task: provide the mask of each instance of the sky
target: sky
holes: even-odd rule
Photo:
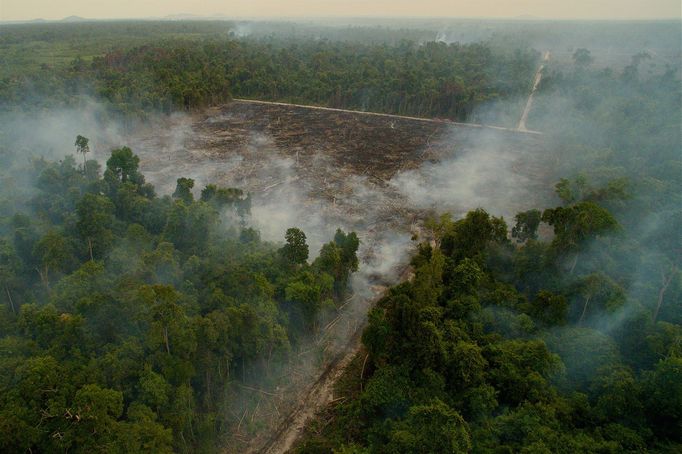
[[[71,0],[0,0],[0,20],[60,19],[72,15],[95,19],[164,17],[168,15],[189,14],[206,16],[217,15],[238,18],[319,17],[468,17],[509,18],[530,15],[538,18],[555,19],[682,19],[682,2],[678,0],[279,0]]]

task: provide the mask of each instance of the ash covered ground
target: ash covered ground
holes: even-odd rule
[[[134,134],[130,145],[140,157],[143,173],[164,193],[172,193],[178,177],[194,178],[196,193],[208,183],[241,188],[253,196],[253,221],[266,239],[281,240],[285,228],[298,225],[307,233],[313,253],[338,227],[359,232],[367,253],[386,234],[413,234],[420,221],[437,206],[456,215],[483,205],[494,214],[508,218],[520,210],[542,205],[537,194],[551,192],[552,181],[548,181],[546,171],[550,157],[546,152],[542,136],[440,122],[278,105],[236,101],[194,116],[180,115],[170,117]]]

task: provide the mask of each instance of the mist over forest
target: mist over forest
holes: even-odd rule
[[[682,449],[682,27],[681,21],[608,22],[426,19],[330,19],[291,21],[91,21],[0,25],[0,452],[284,452],[309,453],[677,452]]]

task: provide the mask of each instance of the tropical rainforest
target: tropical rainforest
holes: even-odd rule
[[[209,449],[224,422],[221,396],[231,379],[246,382],[255,374],[275,374],[277,368],[268,366],[287,354],[292,344],[316,328],[322,310],[332,310],[345,294],[350,273],[357,270],[358,236],[338,230],[311,264],[305,234],[295,227],[283,232],[284,246],[262,242],[257,231],[243,226],[242,219],[249,211],[249,198],[237,189],[206,186],[197,201],[192,194],[193,180],[181,177],[172,196],[159,197],[138,171],[139,158],[127,147],[113,150],[103,173],[94,159],[77,166],[72,156],[56,163],[38,159],[23,168],[22,176],[36,182],[34,187],[22,187],[9,199],[3,199],[0,268],[5,303],[2,313],[2,408],[0,444],[4,452],[38,451],[43,452],[169,452],[176,450]],[[17,177],[17,156],[3,149],[3,183]],[[89,141],[80,135],[75,143],[85,158]],[[225,226],[224,213],[232,213],[237,221]]]
[[[414,277],[390,288],[369,312],[361,349],[336,386],[340,398],[313,419],[295,450],[301,453],[426,453],[677,452],[682,450],[682,111],[679,64],[649,74],[642,68],[653,56],[639,52],[619,68],[601,67],[587,49],[577,49],[570,64],[549,66],[528,123],[546,133],[547,152],[556,157],[553,203],[504,219],[480,207],[459,218],[434,210],[410,251]],[[0,140],[0,450],[4,452],[214,452],[222,450],[232,390],[255,379],[275,381],[291,352],[338,312],[349,294],[351,275],[360,269],[358,234],[339,230],[317,251],[310,251],[304,231],[294,226],[281,232],[281,243],[266,242],[248,222],[252,198],[240,189],[211,184],[196,189],[194,180],[179,174],[173,194],[159,194],[142,173],[135,151],[124,146],[111,150],[104,163],[89,158],[90,138],[74,136],[74,154],[56,160],[30,155],[22,144]],[[95,97],[128,122],[178,110],[190,112],[240,97],[461,120],[475,119],[479,108],[506,102],[515,109],[530,89],[541,53],[529,47],[503,48],[490,41],[459,44],[399,40],[384,29],[360,29],[365,41],[257,36],[243,40],[213,24],[122,24],[80,25],[79,34],[62,25],[12,25],[0,34],[1,57],[0,102],[3,114],[40,111],[52,106],[78,106],[84,97]],[[31,47],[67,57],[42,61],[24,52]]]
[[[4,45],[6,66],[0,86],[0,102],[6,106],[19,105],[23,106],[69,105],[85,94],[108,102],[118,113],[143,115],[150,112],[197,109],[229,100],[233,97],[302,103],[333,107],[463,120],[482,102],[526,93],[539,56],[537,52],[527,49],[494,52],[487,43],[453,44],[430,42],[422,46],[406,40],[395,45],[307,39],[295,40],[269,36],[240,40],[208,34],[192,40],[172,29],[147,38],[143,45],[135,45],[111,47],[108,29],[98,34],[87,28],[76,38],[67,30],[37,28],[30,36],[38,49],[52,39],[66,47],[73,39],[94,40],[87,56],[84,48],[66,63],[44,57],[26,61],[25,51],[35,49],[25,43],[24,29],[20,28],[0,37],[0,45]],[[64,51],[59,47],[52,52]]]
[[[447,214],[433,217],[412,261],[415,279],[392,288],[369,314],[369,324],[362,337],[365,348],[336,389],[344,398],[312,423],[297,452],[389,453],[474,452],[572,453],[577,452],[678,452],[682,447],[682,228],[682,141],[680,127],[682,99],[678,68],[648,78],[641,75],[640,64],[650,56],[638,53],[621,71],[592,67],[593,58],[587,49],[580,50],[570,70],[551,69],[533,113],[535,127],[554,132],[554,146],[562,156],[557,160],[557,172],[571,178],[559,178],[555,190],[561,205],[518,213],[510,224],[478,208],[457,221]]]

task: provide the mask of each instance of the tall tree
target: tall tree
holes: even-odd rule
[[[291,264],[298,264],[298,265],[306,263],[309,253],[309,248],[306,242],[306,235],[302,230],[293,227],[288,229],[287,230],[285,236],[286,243],[280,250],[281,255]]]
[[[194,186],[194,180],[190,178],[186,178],[182,177],[177,179],[176,188],[172,196],[177,199],[181,200],[187,204],[192,203],[194,199],[193,195],[191,191]]]
[[[73,258],[70,246],[64,236],[55,230],[50,230],[37,242],[34,248],[34,255],[37,259],[40,265],[38,272],[45,287],[49,292],[50,286],[49,280],[50,276],[50,271],[63,270],[72,262]]]
[[[90,152],[89,143],[89,139],[83,136],[78,135],[75,142],[76,152],[82,154],[84,160],[83,169],[84,175],[86,171],[86,153]]]
[[[573,254],[573,261],[569,269],[569,274],[572,274],[577,264],[579,254],[588,239],[614,231],[619,227],[618,223],[609,211],[593,202],[589,201],[583,201],[568,207],[559,207],[545,210],[542,215],[542,221],[553,227],[555,236],[552,245],[555,251],[561,254]]]
[[[94,260],[93,246],[93,242],[97,245],[100,252],[111,240],[112,234],[110,228],[113,222],[113,218],[114,205],[106,196],[86,193],[78,203],[76,209],[78,217],[77,226],[80,235],[87,241],[90,260]]]

